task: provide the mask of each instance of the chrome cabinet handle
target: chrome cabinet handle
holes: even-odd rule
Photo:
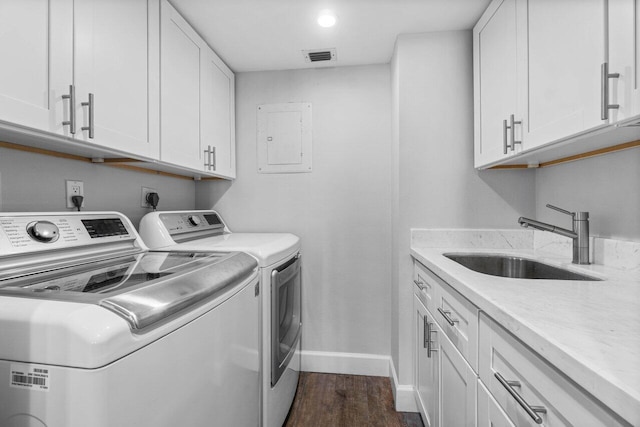
[[[601,120],[608,120],[609,116],[609,109],[618,109],[620,105],[616,104],[609,104],[609,78],[619,78],[621,74],[617,73],[609,73],[608,65],[607,61],[601,65]]]
[[[415,285],[417,285],[420,290],[426,290],[427,288],[426,284],[423,282],[417,279],[413,281]]]
[[[431,334],[438,332],[431,329],[431,324],[428,320],[427,316],[424,316],[423,319],[424,324],[423,341],[423,347],[426,349],[428,358],[431,358],[431,353],[439,350],[432,348]]]
[[[62,124],[63,126],[67,125],[69,126],[69,130],[71,134],[76,134],[76,124],[75,101],[75,89],[74,85],[69,85],[69,95],[62,95],[62,99],[69,99],[69,120],[63,121]]]
[[[211,170],[212,165],[211,162],[211,147],[212,146],[208,145],[208,148],[204,150],[204,152],[206,156],[206,160],[204,164],[205,171],[206,170]]]
[[[542,424],[543,420],[538,414],[541,413],[546,414],[547,412],[546,408],[542,406],[532,406],[527,403],[513,387],[521,387],[520,383],[517,381],[507,381],[499,372],[495,372],[494,376],[508,392],[525,411],[533,420],[537,424]]]
[[[510,127],[511,144],[509,147],[511,148],[511,152],[515,150],[515,145],[518,144],[522,144],[522,141],[516,141],[515,138],[515,125],[518,124],[522,125],[522,121],[515,121],[515,119],[514,114],[510,114],[510,124],[509,129]]]
[[[429,349],[430,345],[430,326],[426,314],[423,318],[423,348],[428,349]],[[428,358],[429,356],[429,351],[428,353]]]
[[[451,312],[449,311],[445,311],[441,308],[437,308],[437,310],[445,319],[451,326],[455,326],[455,323],[459,323],[459,320],[457,319],[452,319],[450,316]]]
[[[81,130],[88,130],[90,139],[94,139],[94,94],[89,92],[88,97],[88,102],[82,102],[81,105],[84,106],[88,106],[89,126],[85,126],[81,127]]]
[[[507,119],[503,120],[503,154],[507,154],[509,146],[508,143],[508,131],[509,127],[507,123]]]
[[[216,169],[216,147],[214,146],[212,147],[211,156],[212,160],[211,161],[211,167],[214,172]]]

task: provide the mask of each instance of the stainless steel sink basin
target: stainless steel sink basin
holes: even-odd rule
[[[448,258],[471,270],[481,273],[490,275],[511,278],[532,279],[565,280],[598,281],[602,279],[600,279],[528,259],[514,256],[483,254],[443,254]]]

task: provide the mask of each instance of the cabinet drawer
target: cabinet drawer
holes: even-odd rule
[[[480,319],[479,375],[481,379],[500,406],[517,426],[533,426],[540,425],[533,419],[537,415],[544,426],[620,426],[627,425],[594,398],[558,372],[548,363],[488,317],[483,314]],[[544,408],[544,412],[536,412],[537,407]],[[530,413],[527,412],[526,406],[530,406]]]
[[[414,260],[414,273],[413,271],[414,290],[415,294],[423,304],[431,313],[435,313],[435,287],[436,283],[431,278],[427,268],[418,262]]]
[[[432,311],[435,318],[445,334],[468,362],[473,369],[477,372],[478,368],[478,317],[479,309],[472,304],[465,298],[438,277],[429,271],[430,279],[435,284],[436,292],[435,309]]]

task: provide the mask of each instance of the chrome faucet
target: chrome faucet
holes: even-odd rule
[[[573,242],[573,258],[572,263],[577,264],[590,264],[589,259],[589,212],[572,212],[547,204],[546,207],[559,211],[572,217],[572,230],[566,229],[524,217],[518,218],[518,223],[524,227],[532,227],[539,230],[548,231],[568,237],[572,238]]]

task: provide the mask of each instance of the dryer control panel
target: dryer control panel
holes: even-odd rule
[[[218,214],[212,211],[197,211],[199,212],[160,213],[159,218],[162,223],[171,236],[178,236],[185,233],[200,232],[206,232],[211,235],[217,235],[222,234],[225,230],[225,225]]]

